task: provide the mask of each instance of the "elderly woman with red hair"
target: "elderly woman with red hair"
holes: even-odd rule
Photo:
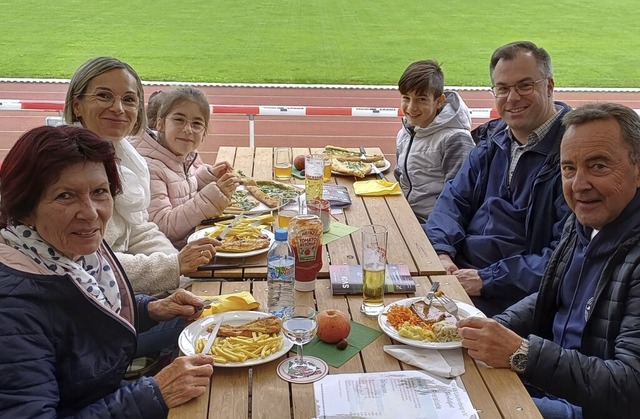
[[[174,318],[193,319],[199,315],[204,301],[183,289],[160,301],[145,295],[136,295],[115,256],[103,239],[113,211],[114,199],[122,189],[113,145],[83,127],[37,127],[24,134],[6,156],[0,171],[0,342],[3,349],[0,358],[0,417],[133,417],[146,418],[165,417],[169,409],[204,393],[213,370],[212,357],[203,355],[179,357],[153,377],[144,377],[132,382],[121,381],[137,347],[137,333]]]

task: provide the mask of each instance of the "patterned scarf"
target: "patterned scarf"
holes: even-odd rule
[[[52,272],[59,275],[68,275],[82,287],[101,304],[118,314],[121,310],[121,301],[119,289],[113,272],[109,264],[97,251],[89,255],[81,256],[78,260],[73,261],[61,254],[41,238],[35,230],[25,225],[18,224],[10,225],[0,231],[0,235],[7,240],[12,247],[31,258],[39,265],[45,266]]]

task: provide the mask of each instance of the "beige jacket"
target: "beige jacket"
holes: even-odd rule
[[[160,232],[156,224],[145,220],[139,225],[127,223],[120,214],[114,211],[112,218],[108,223],[104,239],[114,252],[125,271],[131,283],[135,293],[141,293],[151,295],[178,288],[180,275],[179,264],[177,256],[178,252],[164,234]]]

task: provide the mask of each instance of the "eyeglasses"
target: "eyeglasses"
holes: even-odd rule
[[[180,116],[173,116],[169,118],[175,125],[181,129],[184,129],[188,123],[192,132],[197,133],[203,132],[206,126],[203,122],[196,120],[192,121]]]
[[[109,92],[101,92],[94,94],[84,94],[80,95],[93,98],[98,105],[103,108],[109,108],[114,105],[116,99],[119,99],[123,107],[131,109],[137,109],[139,105],[139,100],[137,95],[131,94],[126,94],[122,96],[116,96]]]
[[[531,81],[523,82],[513,85],[507,86],[492,86],[491,88],[493,95],[497,98],[501,98],[506,97],[511,93],[511,88],[515,88],[515,91],[521,96],[525,96],[531,94],[535,89],[535,85],[540,82],[547,80],[547,78],[543,78],[535,81]]]

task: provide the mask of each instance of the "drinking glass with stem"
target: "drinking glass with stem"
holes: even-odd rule
[[[306,306],[294,306],[292,310],[284,316],[282,327],[285,336],[293,342],[297,347],[297,356],[289,361],[288,374],[293,378],[300,378],[312,376],[318,370],[318,366],[308,360],[304,359],[303,349],[303,345],[311,341],[317,331],[317,313],[314,308]]]

